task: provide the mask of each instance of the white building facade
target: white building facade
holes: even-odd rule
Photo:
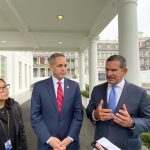
[[[3,78],[9,85],[10,83],[10,96],[17,95],[23,92],[30,90],[30,87],[33,81],[33,57],[31,52],[16,52],[0,51],[0,78]]]
[[[37,81],[50,77],[52,75],[52,71],[50,69],[49,64],[49,60],[50,56],[55,52],[46,52],[41,51],[37,52],[33,52],[33,82],[37,82]],[[67,77],[74,80],[78,79],[78,75],[79,60],[77,52],[60,52],[62,53],[66,56],[67,60]]]

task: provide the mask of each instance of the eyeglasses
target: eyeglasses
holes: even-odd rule
[[[1,93],[5,90],[3,89],[8,90],[9,90],[10,86],[10,84],[7,84],[2,87],[0,87],[0,93]]]

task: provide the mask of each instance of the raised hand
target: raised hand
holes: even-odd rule
[[[122,109],[120,109],[118,113],[115,114],[114,118],[114,122],[115,122],[120,125],[124,127],[129,128],[132,126],[133,121],[129,114],[125,104],[124,103]]]
[[[114,119],[114,116],[111,112],[113,111],[110,109],[103,109],[103,102],[104,104],[103,100],[100,100],[100,102],[97,108],[94,112],[94,116],[97,121],[99,120],[104,121],[110,120]]]

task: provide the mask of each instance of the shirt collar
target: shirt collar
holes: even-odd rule
[[[123,88],[125,84],[125,79],[124,78],[121,80],[122,81],[115,85],[118,87],[123,89]],[[108,83],[108,87],[113,87],[111,86],[113,85]]]
[[[64,78],[60,80],[56,79],[53,75],[52,77],[53,81],[55,85],[58,83],[59,80],[63,85],[64,83]]]

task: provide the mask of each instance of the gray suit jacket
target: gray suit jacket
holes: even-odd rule
[[[114,113],[117,113],[119,109],[121,109],[123,104],[126,104],[128,112],[129,112],[130,116],[134,119],[135,123],[135,128],[134,132],[129,129],[130,128],[125,128],[119,125],[112,121],[98,121],[94,124],[96,125],[95,136],[94,140],[97,140],[102,137],[106,137],[107,138],[113,143],[123,150],[140,150],[141,148],[141,140],[139,135],[144,132],[147,132],[150,128],[150,100],[147,95],[145,90],[140,87],[137,86],[128,82],[125,82],[125,85],[119,101],[116,108]],[[92,112],[96,109],[98,105],[100,100],[103,99],[104,101],[104,108],[107,108],[107,89],[108,83],[105,83],[94,87],[93,92],[92,90],[91,98],[86,110],[87,113],[87,117],[93,122],[92,116]]]
[[[77,83],[71,80],[65,78],[64,81],[64,98],[63,102],[62,111],[63,112],[59,113],[53,84],[52,77],[47,79],[39,82],[35,84],[32,95],[31,104],[31,123],[34,130],[37,135],[38,139],[38,149],[41,150],[48,150],[53,149],[45,142],[52,136],[56,137],[62,140],[68,136],[72,137],[74,140],[69,146],[66,150],[78,150],[79,148],[79,135],[82,123],[83,117],[83,112],[82,107],[81,96],[79,86]]]

